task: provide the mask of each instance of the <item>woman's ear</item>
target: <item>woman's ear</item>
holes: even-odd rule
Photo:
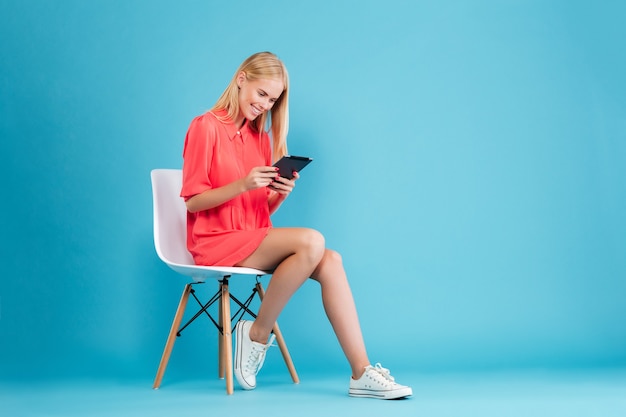
[[[245,72],[241,71],[237,76],[236,81],[239,88],[241,88],[246,79],[246,75]]]

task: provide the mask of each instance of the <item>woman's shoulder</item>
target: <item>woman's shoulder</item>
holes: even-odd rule
[[[211,110],[209,110],[204,113],[196,116],[193,118],[191,123],[194,124],[200,123],[203,124],[215,124],[221,121],[222,115],[218,112]]]
[[[218,132],[224,129],[228,129],[227,125],[221,117],[220,112],[210,111],[205,112],[205,113],[195,116],[192,120],[189,127],[190,132],[191,131]]]

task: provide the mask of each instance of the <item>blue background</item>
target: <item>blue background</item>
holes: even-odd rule
[[[626,181],[626,55],[623,50],[625,5],[618,1],[372,1],[258,2],[162,1],[0,1],[0,174],[3,179],[0,218],[0,378],[97,377],[145,378],[154,375],[184,280],[164,266],[153,251],[149,171],[154,168],[180,168],[183,139],[190,119],[211,107],[242,60],[258,50],[272,50],[287,64],[292,78],[290,152],[313,157],[294,193],[273,220],[277,226],[306,225],[323,231],[329,246],[342,252],[356,298],[371,359],[391,368],[426,372],[501,369],[618,367],[626,365]],[[307,282],[279,319],[300,373],[350,372],[323,313],[316,284]],[[204,375],[215,367],[216,338],[208,323],[190,328],[174,349],[167,377]]]

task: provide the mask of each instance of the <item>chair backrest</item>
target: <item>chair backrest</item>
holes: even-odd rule
[[[153,198],[153,225],[155,249],[160,259],[167,264],[193,265],[194,261],[186,246],[186,205],[180,195],[182,184],[182,171],[178,169],[156,169],[151,171],[151,175]]]

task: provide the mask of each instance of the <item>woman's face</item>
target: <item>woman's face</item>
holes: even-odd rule
[[[270,79],[248,80],[242,71],[237,78],[237,83],[239,87],[239,101],[240,113],[237,121],[238,125],[243,124],[244,119],[253,120],[265,112],[269,111],[278,99],[284,90],[284,86],[282,81],[278,79]]]

